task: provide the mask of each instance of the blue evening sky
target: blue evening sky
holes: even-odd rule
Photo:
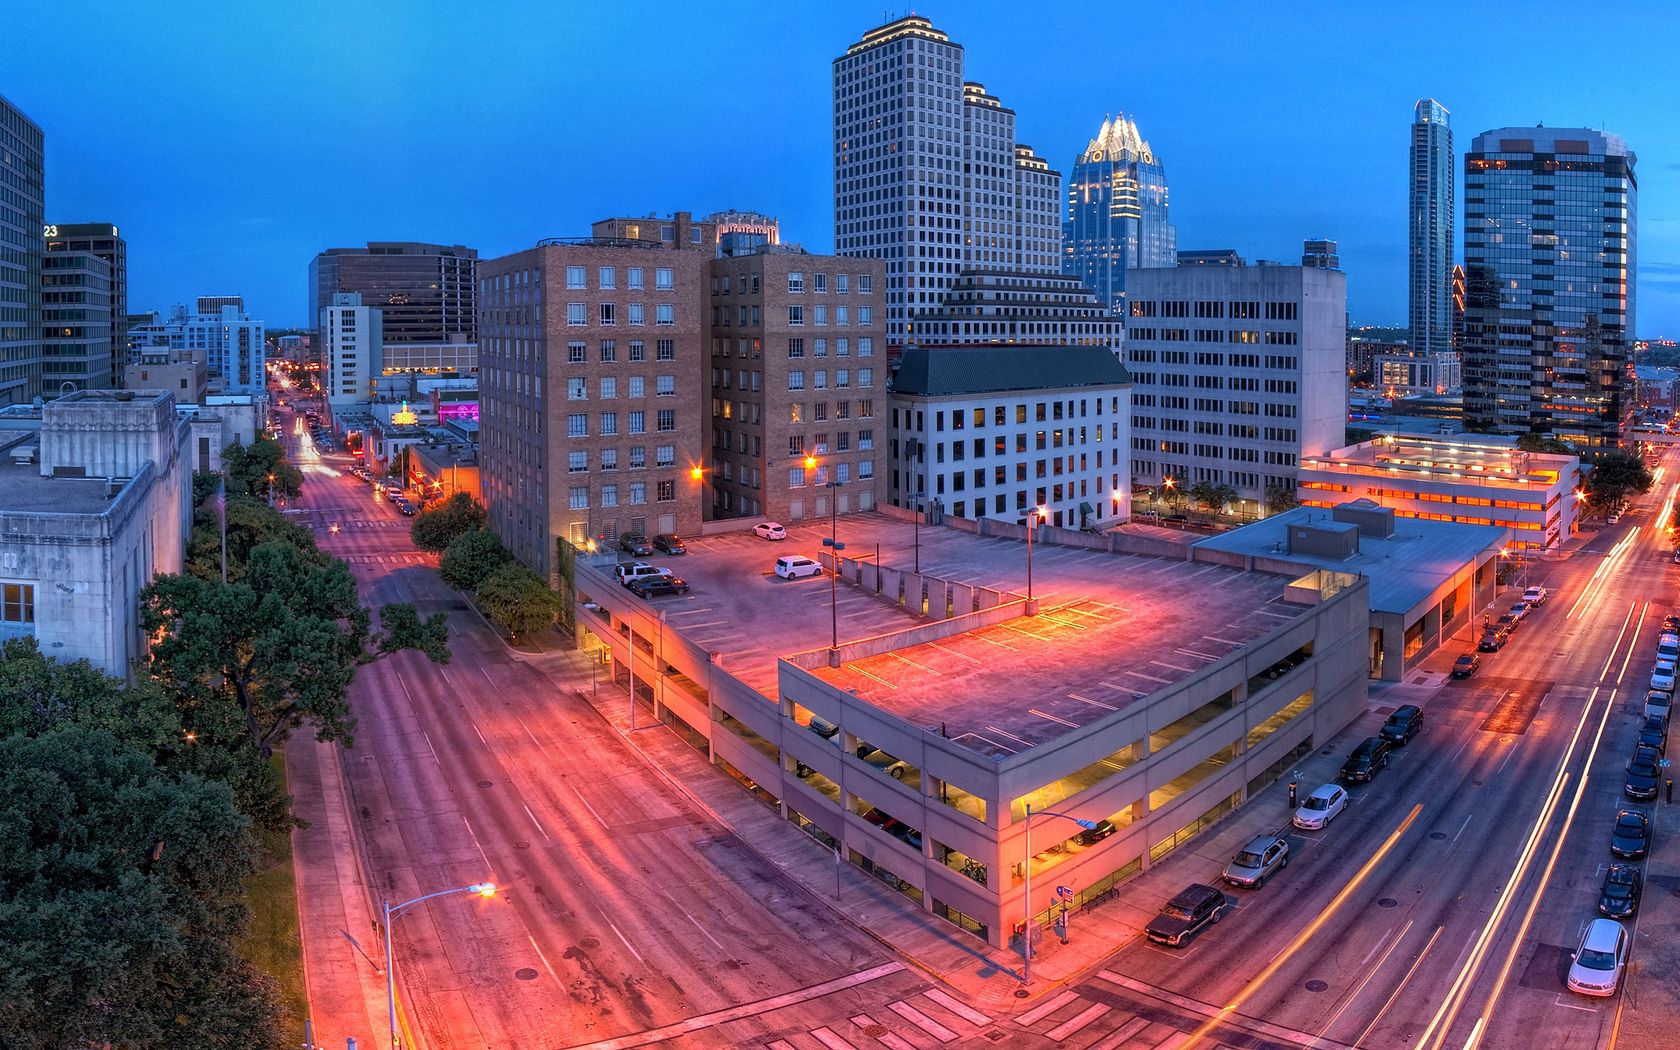
[[[0,21],[0,90],[46,130],[48,221],[115,221],[129,241],[130,309],[166,308],[200,294],[244,293],[253,314],[275,327],[305,324],[305,268],[316,251],[378,239],[465,243],[489,257],[526,247],[542,236],[583,234],[599,216],[739,207],[781,216],[784,239],[832,250],[831,60],[866,29],[911,9],[867,2],[568,3],[563,0],[334,0],[16,0]],[[1339,239],[1355,323],[1405,323],[1408,124],[1415,99],[1434,95],[1451,108],[1458,152],[1480,131],[1507,125],[1586,125],[1622,134],[1639,156],[1638,334],[1680,337],[1680,78],[1672,51],[1680,35],[1680,6],[1670,3],[1179,3],[937,2],[915,7],[967,49],[967,71],[1018,113],[1018,135],[1065,172],[1108,112],[1128,112],[1165,163],[1181,248],[1234,247],[1249,257],[1294,260],[1304,237]]]

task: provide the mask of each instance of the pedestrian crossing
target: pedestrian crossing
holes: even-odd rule
[[[394,554],[343,554],[334,556],[347,563],[354,565],[405,565],[428,564],[431,560],[431,556],[423,553],[398,553]]]
[[[874,1047],[889,1050],[926,1050],[951,1044],[993,1024],[989,1016],[964,1004],[940,989],[930,989],[916,995],[888,1002],[883,1010],[851,1014],[845,1023],[833,1023],[763,1043],[768,1050],[869,1050]]]

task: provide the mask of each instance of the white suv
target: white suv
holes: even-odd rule
[[[811,576],[820,575],[823,569],[820,563],[807,557],[794,555],[778,558],[775,564],[774,571],[777,576],[786,579],[794,579]]]
[[[627,587],[636,580],[649,578],[657,576],[672,576],[671,570],[663,567],[658,567],[642,562],[626,562],[615,565],[614,572],[621,586]]]

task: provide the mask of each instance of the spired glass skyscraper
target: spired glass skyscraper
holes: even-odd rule
[[[1068,180],[1062,272],[1079,278],[1104,304],[1118,311],[1124,301],[1125,269],[1176,266],[1176,230],[1169,220],[1167,185],[1163,167],[1132,121],[1122,114],[1105,121],[1076,163]]]
[[[1615,446],[1633,410],[1628,363],[1634,337],[1637,203],[1636,158],[1620,137],[1588,128],[1503,128],[1478,135],[1465,158],[1465,242],[1466,304],[1463,342],[1466,422],[1469,429],[1510,434],[1536,432],[1590,446]]]
[[[1453,350],[1452,260],[1454,225],[1454,194],[1453,145],[1449,111],[1434,99],[1418,100],[1411,130],[1409,232],[1409,322],[1412,349],[1423,354]]]

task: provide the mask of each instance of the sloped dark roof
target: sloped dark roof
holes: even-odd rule
[[[896,394],[933,397],[1024,390],[1109,386],[1131,383],[1131,376],[1113,351],[1101,346],[1016,346],[1008,347],[914,347],[905,349],[892,385]]]

